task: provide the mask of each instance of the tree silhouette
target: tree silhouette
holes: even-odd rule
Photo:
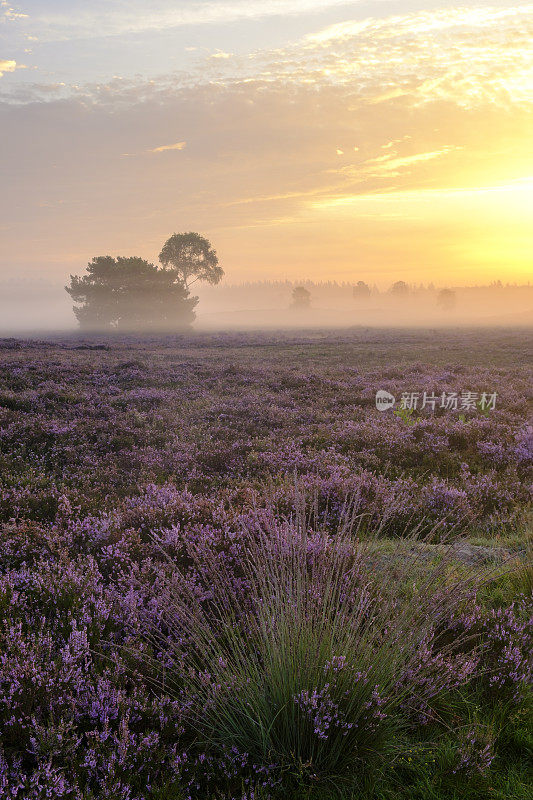
[[[444,288],[439,291],[437,297],[437,305],[442,309],[446,311],[453,310],[456,304],[456,294],[454,290]]]
[[[311,294],[306,288],[302,286],[298,286],[293,289],[292,296],[292,302],[291,307],[294,309],[307,309],[310,307],[311,299]]]
[[[99,256],[89,262],[85,276],[70,276],[70,285],[64,287],[77,305],[73,310],[81,328],[96,330],[116,329],[127,330],[175,330],[189,327],[195,317],[193,310],[199,298],[189,296],[189,291],[173,270],[162,269],[138,257],[121,257]]]
[[[391,294],[397,297],[402,297],[406,296],[409,292],[409,287],[405,282],[400,280],[400,281],[395,282],[392,286],[390,290]]]
[[[213,284],[217,284],[221,279],[224,273],[223,269],[219,266],[217,254],[207,239],[199,234],[194,232],[174,234],[164,243],[159,258],[162,265],[173,270],[186,287],[199,280]]]
[[[360,280],[353,288],[353,294],[354,298],[359,298],[357,299],[369,297],[371,293],[370,287],[365,282]]]

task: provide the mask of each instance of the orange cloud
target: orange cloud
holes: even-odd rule
[[[0,78],[7,72],[14,72],[17,67],[17,62],[14,60],[0,60]]]
[[[168,145],[159,146],[149,151],[149,152],[154,153],[159,153],[163,152],[176,150],[180,151],[185,149],[187,143],[185,141],[181,141],[176,143]]]
[[[127,79],[50,96],[31,87],[15,113],[0,103],[0,125],[6,145],[0,153],[0,172],[14,175],[10,195],[0,199],[0,217],[7,226],[0,263],[11,269],[21,262],[59,264],[62,258],[72,272],[96,252],[136,252],[152,260],[171,230],[200,230],[213,239],[231,281],[276,275],[370,279],[375,271],[401,272],[413,280],[435,280],[444,273],[461,282],[485,278],[521,279],[531,267],[531,225],[526,216],[533,198],[532,184],[517,182],[533,174],[533,102],[530,81],[533,5],[513,9],[446,9],[338,25],[279,50],[211,59],[203,47],[202,73],[170,74],[148,82]],[[150,156],[183,149],[194,143],[184,157]],[[29,218],[36,236],[24,238]],[[34,148],[34,130],[40,131],[40,148]],[[153,147],[153,131],[166,144]],[[58,197],[66,200],[58,212]]]

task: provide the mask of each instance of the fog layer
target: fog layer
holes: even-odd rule
[[[431,286],[401,286],[394,291],[392,287],[380,289],[366,285],[362,297],[355,283],[324,283],[279,281],[236,285],[224,284],[214,287],[199,287],[196,293],[199,298],[193,330],[303,327],[390,326],[533,325],[533,286],[506,286],[498,283],[487,286],[460,287],[444,290]],[[11,279],[0,282],[0,335],[36,331],[68,331],[77,329],[71,301],[61,285],[43,280],[37,281]],[[294,307],[294,290],[299,286],[305,287],[310,296],[307,307]]]

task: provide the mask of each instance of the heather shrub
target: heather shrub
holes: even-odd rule
[[[237,566],[204,546],[191,546],[192,568],[184,570],[178,566],[163,590],[163,617],[148,627],[148,636],[167,665],[163,679],[157,670],[157,679],[192,700],[199,746],[222,753],[233,747],[259,764],[275,764],[281,773],[304,774],[310,779],[365,770],[371,763],[385,757],[399,731],[410,723],[431,720],[433,699],[471,680],[478,668],[480,641],[457,633],[454,620],[475,593],[476,576],[472,575],[448,582],[442,561],[409,585],[412,567],[399,552],[390,552],[378,571],[368,545],[339,532],[336,537],[307,530],[304,518],[280,521],[262,514],[255,525],[241,530]],[[453,641],[445,645],[446,635],[453,630]]]
[[[268,480],[278,482],[295,471],[320,485],[321,492],[334,498],[360,491],[361,512],[376,520],[387,514],[387,534],[409,529],[412,516],[476,525],[488,530],[497,522],[514,524],[519,513],[531,503],[531,427],[528,417],[531,377],[525,358],[502,366],[485,366],[495,347],[454,333],[455,343],[462,346],[462,360],[477,350],[479,358],[467,365],[424,363],[406,359],[402,334],[376,333],[382,358],[375,361],[362,332],[332,337],[317,351],[303,340],[282,343],[274,337],[241,336],[203,339],[185,337],[158,341],[117,339],[103,350],[77,350],[68,342],[31,342],[0,350],[0,520],[25,519],[53,520],[59,497],[65,493],[84,514],[94,514],[152,483],[172,483],[203,495],[242,485],[262,486]],[[398,396],[406,388],[431,391],[491,390],[498,392],[498,408],[489,415],[440,410],[415,412],[413,426],[375,408],[374,395],[380,387]],[[401,368],[390,369],[391,354],[399,348]]]
[[[452,350],[436,349],[433,335],[356,331],[307,337],[257,334],[109,340],[105,345],[68,340],[0,342],[0,796],[17,800],[228,800],[434,799],[530,798],[531,788],[525,765],[531,745],[530,566],[524,548],[531,491],[531,377],[522,343],[511,335],[448,333]],[[497,411],[486,414],[418,410],[407,420],[374,408],[377,390],[498,391]],[[484,570],[510,556],[516,569],[484,584]],[[414,345],[426,347],[427,363],[414,362]],[[499,339],[510,337],[504,358]]]
[[[485,693],[502,703],[512,701],[516,705],[531,686],[533,675],[533,615],[532,615],[531,595],[520,597],[508,605],[500,608],[487,608],[475,603],[457,620],[457,629],[461,637],[466,631],[478,636],[483,643],[483,671],[475,681],[483,686]]]
[[[273,796],[296,784],[313,785],[335,779],[358,780],[406,752],[426,728],[440,736],[439,719],[455,725],[448,709],[457,691],[473,692],[482,704],[507,698],[511,715],[521,713],[530,647],[523,603],[495,612],[471,601],[478,580],[467,567],[456,574],[452,556],[444,549],[438,565],[423,557],[433,550],[421,542],[353,536],[359,530],[348,506],[345,523],[333,534],[309,526],[319,521],[314,510],[297,505],[290,520],[265,507],[238,511],[182,493],[154,487],[98,518],[76,519],[65,503],[55,530],[20,524],[5,528],[0,603],[7,617],[0,636],[0,726],[6,781],[15,798],[70,796],[143,798],[228,797]],[[459,764],[459,741],[450,743],[449,772]]]

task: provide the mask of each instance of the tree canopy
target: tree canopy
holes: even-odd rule
[[[370,296],[371,292],[370,288],[366,282],[359,280],[353,288],[353,296],[356,298],[365,298]]]
[[[311,294],[304,286],[298,286],[293,289],[292,296],[292,309],[306,309],[310,307],[311,301]]]
[[[456,291],[446,288],[440,290],[437,296],[437,304],[442,310],[449,311],[454,309],[456,305]]]
[[[187,287],[174,270],[162,269],[138,257],[121,257],[99,256],[89,262],[85,276],[70,276],[70,285],[65,288],[76,304],[74,312],[82,328],[97,330],[113,329],[130,330],[172,330],[187,328],[195,318],[194,308],[199,300],[195,297],[190,297]]]
[[[220,281],[224,273],[223,269],[219,265],[216,252],[206,238],[195,232],[187,232],[172,235],[164,244],[159,257],[160,262],[164,267],[173,269],[185,286],[189,286],[196,281],[204,281],[214,285]]]
[[[391,288],[390,291],[392,294],[398,297],[402,297],[406,296],[409,292],[409,287],[404,281],[400,280],[394,283]]]

